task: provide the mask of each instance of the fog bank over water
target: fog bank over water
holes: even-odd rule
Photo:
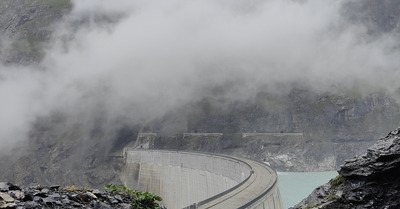
[[[223,87],[224,93],[217,96],[227,101],[245,101],[254,99],[258,92],[287,93],[295,85],[320,93],[328,91],[339,92],[346,88],[356,88],[362,91],[377,90],[385,91],[396,96],[400,85],[398,81],[400,63],[396,37],[389,34],[376,37],[368,36],[364,27],[360,25],[348,24],[341,15],[342,1],[320,0],[298,1],[282,0],[254,0],[250,1],[206,0],[137,1],[125,0],[104,1],[92,0],[75,0],[72,12],[64,18],[62,23],[55,25],[53,37],[46,49],[46,56],[38,66],[17,66],[1,65],[0,70],[0,95],[2,102],[0,125],[1,150],[8,150],[26,138],[33,122],[39,117],[50,115],[56,112],[65,114],[77,120],[90,123],[100,115],[110,129],[123,124],[141,123],[159,117],[183,104],[199,101],[206,96],[215,96],[215,89]]]

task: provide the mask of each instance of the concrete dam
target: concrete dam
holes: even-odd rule
[[[202,209],[209,208],[232,208],[279,209],[283,209],[280,193],[278,188],[277,175],[275,171],[267,165],[253,161],[229,156],[214,154],[180,151],[154,150],[143,149],[125,148],[123,154],[125,165],[121,178],[125,186],[139,190],[152,192],[162,197],[164,205],[169,209],[178,209],[183,208],[187,209],[196,208]]]

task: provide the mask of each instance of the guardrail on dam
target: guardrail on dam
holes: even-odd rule
[[[199,153],[193,152],[137,149],[131,148],[124,148],[124,154],[125,168],[121,175],[121,179],[126,186],[137,190],[148,191],[155,193],[163,198],[163,203],[168,209],[191,208],[228,208],[284,209],[282,203],[277,183],[277,173],[271,168],[261,163],[245,159],[215,154]]]

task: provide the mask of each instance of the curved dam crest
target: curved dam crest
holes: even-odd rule
[[[213,154],[180,151],[150,150],[142,149],[124,148],[124,157],[125,167],[121,175],[121,178],[125,186],[144,191],[149,191],[161,196],[163,199],[163,203],[168,209],[191,208],[258,208],[283,209],[282,203],[277,183],[277,175],[275,171],[266,165],[249,160],[228,156]]]

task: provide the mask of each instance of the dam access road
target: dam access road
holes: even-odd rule
[[[188,209],[225,208],[230,209],[238,208],[242,209],[246,208],[265,209],[283,209],[282,203],[278,187],[278,180],[276,172],[267,165],[257,162],[245,159],[222,155],[205,153],[178,151],[155,150],[124,148],[124,154],[125,168],[121,175],[121,179],[127,187],[152,192],[163,197],[163,204],[170,209],[178,209],[183,208]]]

